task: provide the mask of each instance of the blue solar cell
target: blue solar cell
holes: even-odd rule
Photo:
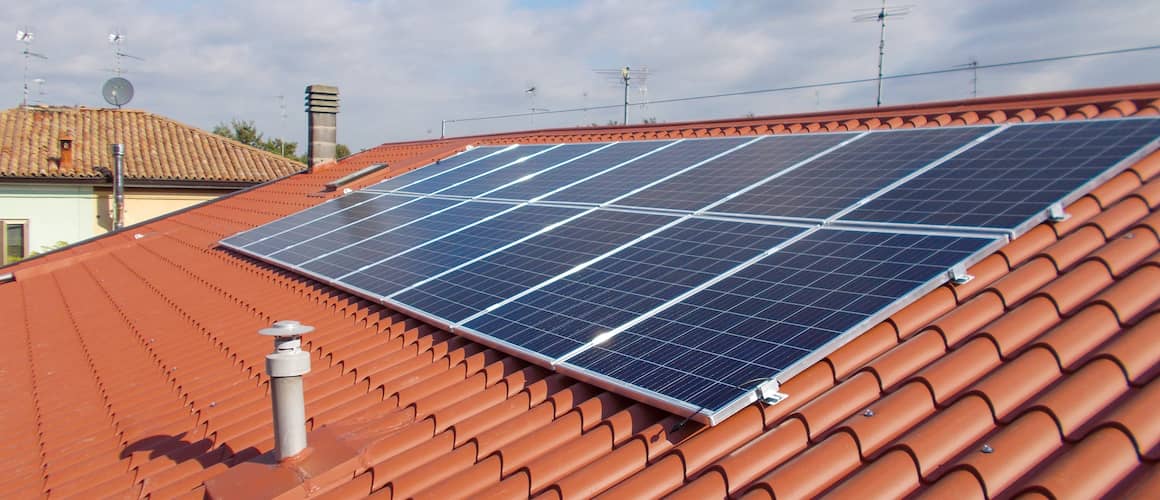
[[[271,257],[289,264],[298,265],[347,246],[356,244],[430,216],[457,204],[457,201],[442,199],[418,199],[389,210],[372,215],[366,218],[295,243],[283,249],[271,253]]]
[[[531,145],[518,147],[498,153],[464,165],[460,167],[421,181],[401,187],[399,191],[424,194],[431,194],[439,192],[457,184],[494,171],[516,165],[530,157],[548,150],[553,145]]]
[[[388,195],[382,195],[367,202],[355,205],[345,210],[339,211],[282,233],[276,234],[246,246],[245,250],[260,255],[267,256],[302,241],[310,239],[338,228],[352,224],[374,215],[419,201],[419,199],[404,196]]]
[[[473,197],[495,190],[508,184],[538,173],[607,145],[606,143],[581,143],[579,144],[564,144],[532,157],[525,161],[495,171],[484,176],[455,185],[438,192],[442,195]]]
[[[437,240],[398,254],[367,269],[340,276],[343,282],[380,296],[388,296],[419,282],[466,263],[491,251],[518,240],[582,212],[578,209],[543,206],[523,206]]]
[[[855,134],[842,133],[774,136],[768,137],[620,200],[615,201],[615,205],[695,211],[703,208],[759,181],[855,136]]]
[[[552,358],[559,357],[591,340],[596,335],[621,325],[702,284],[802,232],[802,228],[706,219],[689,219],[594,263],[581,271],[545,286],[468,322],[464,325],[493,337]]]
[[[244,232],[235,235],[222,240],[224,244],[240,248],[254,242],[294,228],[312,221],[347,209],[375,198],[378,194],[357,192],[337,198]]]
[[[449,171],[501,150],[504,147],[478,147],[428,165],[391,178],[366,188],[367,191],[378,192],[392,191],[397,189]]]
[[[712,212],[823,219],[833,216],[862,199],[997,128],[993,127],[956,127],[902,130],[870,134],[827,154],[715,207]]]
[[[819,230],[700,292],[571,359],[568,363],[706,409],[717,411],[790,366],[797,363],[904,296],[944,276],[948,269],[995,241],[990,239],[829,230]]]
[[[967,151],[869,202],[846,216],[843,220],[982,227],[1013,229],[1045,211],[1052,205],[1107,171],[1121,161],[1160,137],[1160,120],[1092,120],[1013,126]]]
[[[600,204],[610,201],[631,191],[751,141],[752,137],[715,139],[686,140],[653,154],[609,171],[563,190],[546,198],[546,201]]]
[[[482,310],[528,289],[573,267],[607,252],[675,219],[668,216],[624,212],[596,211],[427,282],[394,295],[392,299],[453,322],[461,321]]]
[[[530,200],[586,178],[660,148],[669,145],[673,141],[642,141],[617,143],[554,169],[540,172],[531,178],[491,193],[486,194],[488,198],[519,200]]]
[[[386,213],[368,220],[369,224],[356,230],[353,226],[344,230],[342,235],[327,235],[274,256],[281,260],[301,265],[303,269],[331,278],[337,278],[473,224],[514,206],[497,203],[464,203],[425,216],[411,217],[404,209],[419,204],[415,203]],[[431,199],[426,201],[449,205],[456,202]],[[345,237],[360,232],[362,237]],[[292,251],[298,251],[290,256],[282,256]]]

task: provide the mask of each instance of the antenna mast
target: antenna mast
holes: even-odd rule
[[[530,123],[532,128],[534,128],[534,117],[537,112],[546,112],[550,110],[546,108],[538,108],[536,105],[536,97],[538,90],[537,86],[530,81],[525,83],[525,88],[524,92],[529,98],[530,108],[529,106],[530,114]]]
[[[622,125],[627,125],[627,118],[628,108],[630,104],[629,99],[629,92],[632,80],[637,80],[639,86],[644,86],[649,73],[647,68],[640,70],[633,70],[628,66],[616,70],[606,69],[601,69],[595,70],[596,73],[608,77],[615,77],[618,85],[623,84],[623,118]]]
[[[881,8],[877,9],[860,9],[855,12],[862,12],[853,17],[853,22],[877,22],[880,26],[880,36],[878,60],[877,87],[877,96],[876,105],[881,107],[882,101],[882,90],[883,64],[885,48],[885,35],[886,19],[889,17],[902,17],[908,14],[913,7],[912,5],[894,6],[887,6],[886,0],[882,0]]]
[[[972,73],[970,82],[971,86],[971,97],[973,98],[977,97],[977,85],[978,77],[977,79],[978,61],[973,56],[968,63],[954,66],[954,68],[970,68]]]
[[[123,70],[121,64],[122,58],[129,58],[144,62],[143,58],[128,54],[122,51],[122,46],[126,40],[126,36],[118,30],[115,30],[108,35],[108,40],[113,50],[115,64],[113,71],[117,77],[128,71]]]
[[[285,136],[286,128],[286,122],[287,114],[285,102],[285,95],[276,95],[275,98],[279,100],[280,115],[281,121],[281,125],[279,133],[280,150],[283,157],[285,156],[285,146],[286,140]]]
[[[31,51],[31,45],[35,37],[34,33],[31,32],[29,28],[25,28],[16,32],[16,39],[24,44],[24,49],[22,52],[24,59],[23,92],[22,107],[27,107],[30,93],[29,82],[30,62],[32,58],[47,60],[45,55]]]

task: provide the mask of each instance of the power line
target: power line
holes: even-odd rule
[[[1160,44],[1127,48],[1074,54],[987,64],[978,64],[941,69],[882,76],[882,80],[888,80],[926,76],[965,71],[969,71],[1062,61],[1066,60],[1140,52],[1160,49]],[[759,89],[729,92],[675,98],[652,100],[649,104],[662,104],[771,93],[807,89],[849,85],[879,81],[877,77],[871,77]],[[451,123],[479,121],[530,116],[534,113],[512,113],[505,114],[449,119],[443,120],[443,124]],[[539,115],[567,113],[621,108],[623,104],[613,104],[535,112]]]

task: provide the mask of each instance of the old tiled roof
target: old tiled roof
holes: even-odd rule
[[[259,183],[272,180],[303,170],[303,165],[275,155],[148,112],[123,109],[96,109],[80,107],[18,107],[0,112],[0,178],[65,179],[102,179],[106,176],[93,167],[108,167],[113,163],[108,145],[119,142],[126,144],[125,173],[127,181],[213,182]],[[59,139],[70,136],[73,141],[73,159],[71,165],[62,164]]]
[[[473,495],[631,498],[669,494],[679,498],[907,495],[965,498],[1015,495],[1088,497],[1160,492],[1160,381],[1160,209],[1160,153],[1146,158],[1068,207],[1069,220],[1037,226],[970,270],[976,279],[965,285],[943,285],[783,385],[790,398],[774,406],[751,405],[715,427],[705,427],[551,372],[345,293],[217,247],[220,239],[335,196],[322,185],[372,163],[388,162],[391,167],[361,185],[425,164],[466,144],[772,133],[1153,115],[1160,112],[1160,84],[826,114],[692,124],[548,131],[384,145],[312,173],[301,174],[7,268],[15,280],[0,284],[4,348],[0,352],[0,459],[6,465],[0,488],[9,497],[271,495],[278,493],[344,498],[367,496],[441,498]],[[271,342],[255,333],[275,319],[296,319],[318,327],[307,340],[315,370],[305,377],[311,447],[299,461],[266,466],[273,441],[264,359]]]

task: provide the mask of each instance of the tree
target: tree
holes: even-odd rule
[[[280,138],[276,138],[267,140],[263,138],[263,134],[257,129],[253,122],[234,119],[228,124],[220,123],[212,129],[212,133],[285,157],[292,160],[304,163],[303,159],[295,154],[297,146],[297,142],[284,141]]]
[[[257,130],[253,122],[234,119],[228,124],[220,123],[212,129],[212,133],[276,154],[301,163],[307,163],[308,159],[306,153],[300,156],[296,154],[297,142],[285,141],[279,138],[264,139],[262,133]],[[349,147],[343,144],[336,144],[336,159],[342,159],[351,154]]]

